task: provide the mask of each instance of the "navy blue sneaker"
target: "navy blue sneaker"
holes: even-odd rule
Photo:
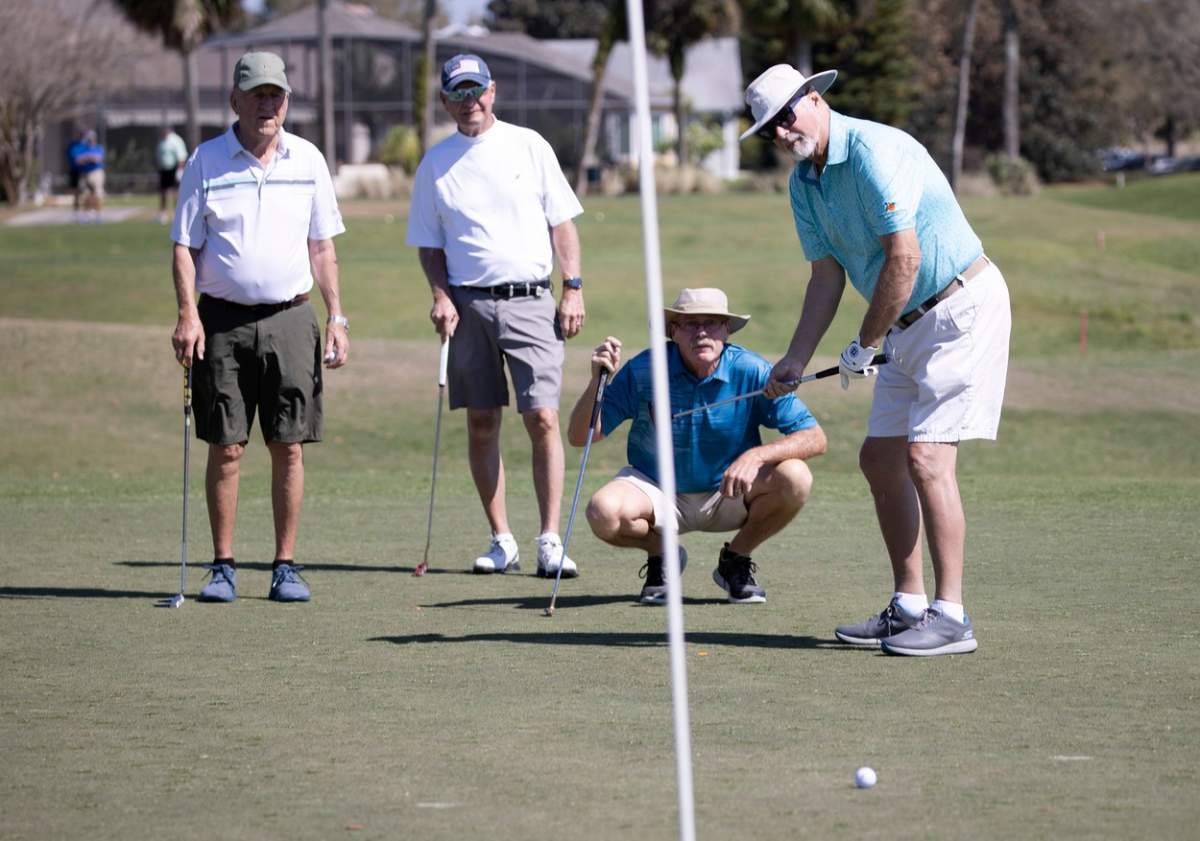
[[[730,549],[727,542],[720,552],[718,567],[713,571],[712,576],[715,583],[728,593],[728,602],[735,604],[752,604],[765,603],[766,599],[765,590],[757,583],[754,573],[758,570],[749,556],[737,554]]]
[[[268,598],[273,601],[284,602],[308,602],[311,596],[309,588],[298,573],[302,566],[283,563],[273,569],[271,586]]]
[[[215,563],[204,566],[211,572],[211,578],[199,593],[198,600],[202,602],[214,602],[227,603],[236,600],[236,570],[231,564]]]

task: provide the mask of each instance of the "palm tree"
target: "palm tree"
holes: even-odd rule
[[[613,47],[625,34],[627,29],[626,0],[609,0],[606,18],[597,38],[597,47],[592,62],[592,84],[588,111],[585,123],[584,139],[575,186],[576,193],[582,195],[586,193],[588,168],[596,164],[595,151],[599,134],[599,126],[603,109],[603,86],[607,64]]]
[[[673,108],[678,134],[676,148],[680,165],[687,163],[686,107],[682,95],[682,80],[687,49],[707,37],[737,33],[740,28],[741,15],[737,4],[731,0],[660,0],[654,4],[654,17],[650,24],[668,59],[673,82]]]
[[[186,117],[186,137],[189,148],[194,148],[201,141],[198,118],[199,96],[195,50],[207,36],[241,19],[242,9],[240,0],[114,0],[132,23],[144,31],[161,35],[165,46],[180,53],[183,65]]]
[[[979,0],[970,0],[964,24],[959,69],[958,91],[954,132],[952,144],[951,187],[957,191],[961,177],[966,125],[968,113],[970,73],[975,34],[975,26],[978,12]]]

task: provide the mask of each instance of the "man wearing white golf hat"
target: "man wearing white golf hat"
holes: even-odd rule
[[[796,232],[812,269],[800,319],[787,352],[774,368],[765,393],[773,397],[789,392],[809,364],[839,305],[847,279],[869,304],[857,334],[839,356],[843,388],[853,379],[879,374],[859,463],[874,496],[876,512],[893,571],[894,591],[886,609],[862,623],[838,626],[834,634],[849,645],[880,646],[890,654],[932,655],[975,651],[978,642],[963,606],[962,577],[965,548],[965,520],[956,477],[957,444],[963,440],[996,438],[1006,377],[1011,316],[1007,287],[998,268],[985,256],[946,179],[923,146],[901,130],[831,111],[822,96],[837,74],[829,70],[807,78],[789,65],[775,65],[754,80],[745,93],[756,123],[742,137],[757,133],[797,160],[789,185]],[[923,584],[922,525],[930,546],[936,581],[935,601],[929,606]],[[877,370],[869,363],[882,346],[890,363]]]
[[[813,480],[806,461],[825,452],[826,437],[807,407],[792,394],[728,401],[761,390],[769,378],[771,365],[759,355],[728,341],[751,317],[730,312],[725,292],[714,288],[684,289],[664,314],[670,341],[667,348],[670,400],[673,413],[696,410],[672,422],[677,494],[673,504],[664,497],[659,485],[652,411],[653,393],[650,350],[641,352],[620,369],[621,341],[610,336],[594,350],[591,362],[592,380],[572,411],[567,438],[575,447],[585,444],[601,371],[617,372],[605,391],[594,441],[601,440],[626,420],[632,421],[627,443],[628,465],[592,496],[585,514],[594,533],[610,545],[641,549],[647,553],[640,601],[652,605],[665,603],[661,529],[666,518],[675,516],[680,531],[736,532],[720,551],[713,579],[736,605],[765,602],[765,590],[757,583],[751,552],[793,520],[809,497]],[[780,431],[783,436],[764,444],[760,426]],[[681,567],[687,564],[687,552],[680,546]]]

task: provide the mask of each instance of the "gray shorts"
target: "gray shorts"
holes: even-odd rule
[[[564,342],[557,316],[557,307],[552,289],[545,289],[543,294],[505,299],[495,299],[487,291],[463,287],[451,287],[452,297],[460,319],[450,344],[448,368],[449,408],[492,409],[509,405],[509,394],[504,371],[507,364],[516,394],[517,409],[521,412],[536,409],[558,409],[559,405],[564,357]]]
[[[198,308],[205,332],[205,359],[196,359],[193,375],[193,400],[197,437],[210,443],[224,445],[247,442],[256,412],[266,442],[301,443],[320,441],[322,434],[322,381],[320,332],[311,304],[305,303],[263,317],[203,295]]]

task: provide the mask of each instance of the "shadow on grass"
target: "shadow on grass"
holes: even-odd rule
[[[519,609],[542,611],[549,603],[549,593],[533,595],[518,595],[502,597],[472,598],[446,602],[422,604],[421,608],[451,608],[510,605]],[[628,604],[631,608],[652,610],[661,608],[637,603],[634,596],[627,594],[597,595],[566,595],[561,592],[556,602],[556,609],[590,607],[611,604]],[[684,598],[683,603],[689,606],[712,605],[725,605],[728,600],[721,598],[704,599]]]
[[[306,571],[347,572],[383,572],[411,574],[416,566],[356,564],[309,563],[301,561],[299,565]],[[136,568],[144,568],[179,567],[179,561],[115,561],[114,565]],[[253,562],[247,563],[239,561],[236,565],[238,569],[270,571],[273,565],[268,562]],[[440,569],[431,567],[426,570],[427,575],[456,574],[472,574],[470,570],[454,569]],[[189,563],[189,567],[201,568],[205,566],[205,562],[198,562],[194,564]]]
[[[162,599],[171,597],[176,593],[161,590],[155,591],[111,590],[92,587],[33,587],[8,586],[10,587],[0,587],[0,599],[9,598],[13,599],[24,598],[75,598],[86,599],[109,598],[153,599]]]
[[[667,639],[665,633],[621,632],[569,632],[536,632],[526,633],[504,632],[470,634],[459,637],[439,634],[419,634],[404,636],[388,636],[368,638],[373,642],[386,642],[397,645],[490,642],[504,642],[546,645],[622,647],[666,647]],[[778,649],[840,649],[845,647],[839,641],[785,634],[766,634],[719,632],[691,632],[686,634],[686,642],[691,644]]]

